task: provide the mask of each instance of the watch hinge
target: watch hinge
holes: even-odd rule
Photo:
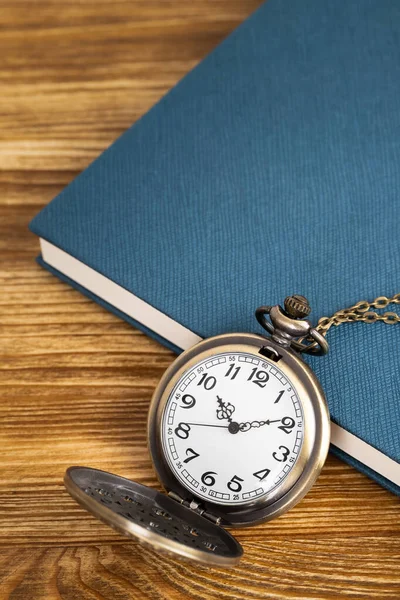
[[[217,525],[220,525],[221,517],[218,517],[209,512],[204,509],[200,503],[195,500],[190,501],[183,498],[175,492],[169,490],[168,496],[188,508],[194,511],[198,514]]]

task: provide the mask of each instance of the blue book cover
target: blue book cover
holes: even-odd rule
[[[36,216],[30,227],[42,240],[41,264],[103,305],[177,351],[190,346],[201,338],[231,331],[259,331],[253,309],[262,304],[275,304],[294,291],[309,297],[315,320],[360,301],[400,292],[399,190],[400,186],[400,5],[398,0],[269,0]],[[332,328],[328,334],[331,350],[326,358],[307,358],[325,389],[334,425],[332,442],[342,457],[393,491],[400,494],[400,327],[379,324],[351,323]]]

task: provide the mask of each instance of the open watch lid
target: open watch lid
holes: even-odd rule
[[[241,545],[226,530],[195,511],[184,506],[174,499],[151,488],[119,476],[96,469],[75,466],[66,471],[64,481],[67,491],[80,505],[100,520],[126,536],[133,538],[157,551],[214,566],[232,566],[238,563],[243,552]]]

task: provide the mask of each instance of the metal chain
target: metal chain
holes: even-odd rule
[[[400,323],[400,315],[394,312],[378,313],[370,309],[381,309],[385,308],[390,304],[400,304],[400,293],[396,293],[393,297],[389,298],[382,296],[378,297],[372,302],[364,301],[360,301],[349,308],[343,309],[336,312],[330,317],[323,317],[319,319],[316,329],[325,337],[330,328],[348,322],[358,322],[373,323],[379,321],[390,324]]]

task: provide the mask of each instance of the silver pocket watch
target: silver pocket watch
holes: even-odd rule
[[[284,306],[263,306],[256,310],[257,321],[272,335],[268,336],[248,333],[225,334],[206,339],[181,354],[164,373],[153,395],[148,418],[148,444],[154,467],[166,494],[113,474],[85,467],[71,467],[66,471],[65,484],[70,494],[88,511],[121,533],[134,538],[156,550],[209,565],[232,566],[239,561],[244,550],[225,527],[249,526],[278,517],[299,502],[315,482],[325,461],[330,441],[330,420],[324,393],[314,373],[300,357],[301,352],[327,353],[327,341],[306,319],[311,309],[304,296],[294,295],[285,299]]]

